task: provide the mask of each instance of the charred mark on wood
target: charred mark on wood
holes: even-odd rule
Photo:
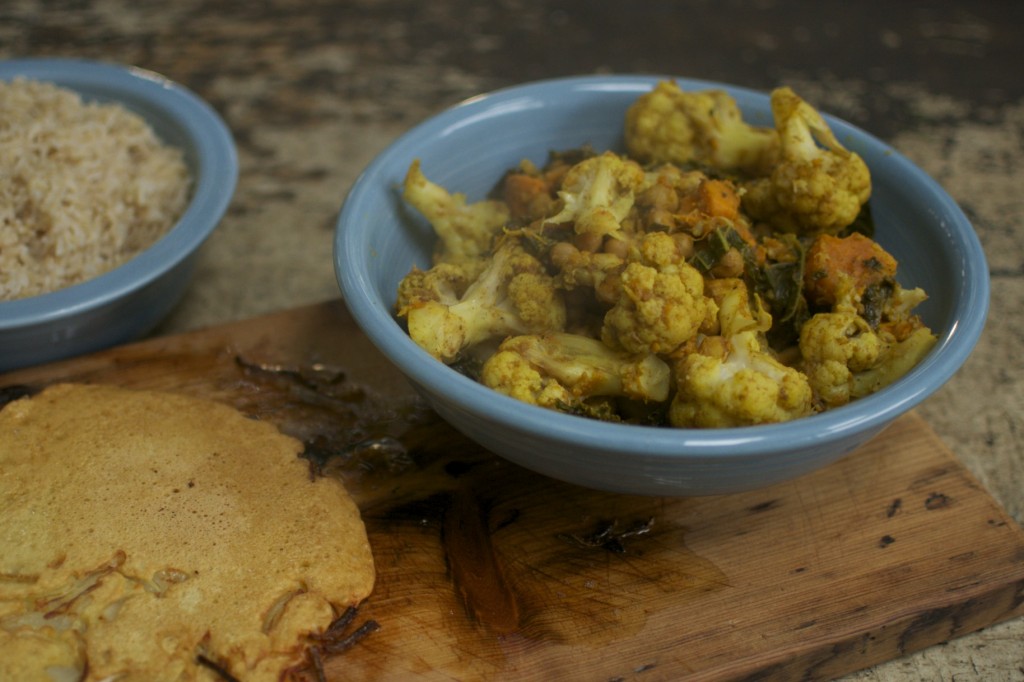
[[[337,450],[323,439],[318,437],[310,440],[304,443],[303,451],[300,456],[308,461],[310,477],[311,481],[324,476],[327,463],[337,455]]]
[[[241,682],[227,670],[226,666],[200,653],[196,657],[197,664],[210,670],[221,679],[225,682]]]
[[[347,376],[344,371],[321,364],[315,363],[307,367],[295,367],[275,364],[250,362],[240,356],[235,356],[235,363],[246,372],[281,377],[307,389],[318,392],[327,387],[339,386],[346,382]],[[357,392],[361,389],[354,387]]]
[[[749,511],[756,513],[764,512],[771,510],[775,508],[779,505],[779,499],[773,499],[775,500],[770,500],[760,503],[749,508]]]
[[[885,535],[880,539],[878,547],[883,548],[887,547],[896,541],[891,535]]]
[[[937,625],[951,618],[952,608],[936,608],[924,612],[911,622],[899,637],[898,644],[898,650],[901,655],[923,648],[910,641],[915,635],[933,628]],[[923,644],[931,645],[939,641],[930,639]],[[950,638],[948,634],[942,640]]]
[[[895,498],[890,504],[886,512],[886,518],[892,518],[898,513],[902,506],[902,498]]]
[[[599,548],[618,554],[624,554],[626,550],[624,541],[631,538],[645,535],[651,532],[655,518],[651,517],[644,521],[637,521],[624,528],[620,528],[617,520],[603,520],[599,522],[596,529],[587,535],[569,534],[559,534],[558,538],[585,548]]]
[[[456,491],[449,499],[449,505],[442,516],[441,537],[450,576],[468,614],[477,621],[499,634],[515,632],[520,626],[519,604],[505,576],[504,568],[495,552],[491,541],[492,535],[488,518],[490,513],[489,504],[479,499],[470,491]]]
[[[475,463],[458,460],[448,462],[444,466],[444,472],[453,478],[458,479],[470,472],[474,468]]]
[[[944,478],[950,474],[950,467],[946,466],[938,466],[929,470],[914,480],[911,485],[911,489],[917,490],[934,485],[936,481]]]
[[[1024,604],[1024,581],[1019,581],[1016,586],[1016,589],[1012,599],[1010,607],[1007,611],[1009,613],[1015,613],[1020,606]]]
[[[338,446],[333,445],[322,437],[313,438],[304,443],[304,449],[301,456],[309,461],[311,479],[323,476],[326,468],[331,461],[336,460],[343,462],[354,461],[360,469],[370,472],[384,471],[394,474],[401,473],[414,465],[405,446],[399,439],[389,436],[375,436]]]
[[[442,491],[420,498],[416,498],[388,507],[384,507],[379,510],[372,508],[363,513],[368,517],[391,523],[412,523],[418,526],[437,526],[441,524],[443,517],[451,503],[452,492]]]
[[[305,445],[301,456],[308,461],[310,479],[328,476],[389,478],[407,473],[448,454],[446,438],[455,441],[456,433],[420,398],[396,400],[380,394],[335,366],[320,363],[290,364],[262,363],[234,353],[230,358],[237,370],[233,375],[234,407],[243,413],[272,420],[282,432],[296,438]]]
[[[954,562],[962,562],[969,561],[975,558],[978,554],[974,551],[968,551],[949,557],[949,561]]]
[[[925,499],[925,508],[929,510],[935,510],[944,508],[949,506],[952,504],[953,500],[943,493],[933,492]]]
[[[32,396],[39,392],[39,389],[25,384],[15,384],[1,387],[0,388],[0,411],[9,403],[19,399]]]
[[[505,516],[504,518],[496,523],[494,527],[495,531],[505,528],[516,522],[519,518],[521,513],[519,509],[511,509]]]

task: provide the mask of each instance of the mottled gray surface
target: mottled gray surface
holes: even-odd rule
[[[1024,2],[777,2],[557,0],[552,2],[436,0],[277,1],[140,0],[7,0],[0,5],[0,58],[52,55],[105,59],[147,67],[191,87],[219,109],[238,139],[241,169],[238,191],[224,223],[205,246],[195,282],[185,300],[157,333],[173,333],[337,297],[330,254],[333,221],[347,189],[368,161],[398,134],[439,109],[482,91],[536,78],[591,73],[647,72],[721,80],[764,90],[785,82],[813,102],[883,138],[931,173],[958,201],[975,224],[991,263],[993,299],[990,321],[975,354],[951,383],[919,411],[1016,520],[1024,523],[1024,358],[1017,352],[1024,329],[1016,314],[1024,304],[1024,195],[1021,186],[1024,108],[1023,60]],[[1024,680],[1024,621],[1019,619],[850,676],[850,680]]]

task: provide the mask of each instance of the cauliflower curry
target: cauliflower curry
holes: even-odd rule
[[[871,179],[865,161],[838,141],[819,112],[786,87],[771,92],[774,128],[747,125],[732,97],[723,91],[683,92],[674,81],[663,81],[629,107],[624,122],[625,154],[581,148],[551,153],[542,168],[526,160],[503,176],[488,199],[475,203],[428,180],[417,160],[411,163],[403,188],[403,198],[429,221],[438,237],[431,268],[414,268],[399,284],[396,311],[414,341],[436,358],[499,392],[531,404],[603,420],[680,427],[730,427],[787,421],[839,406],[879,390],[905,374],[935,345],[936,337],[912,310],[927,297],[920,288],[904,289],[897,281],[897,261],[871,237]]]

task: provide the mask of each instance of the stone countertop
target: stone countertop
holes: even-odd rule
[[[129,63],[157,71],[195,90],[219,111],[235,134],[241,163],[238,188],[226,218],[203,249],[193,285],[181,304],[155,334],[175,333],[338,297],[330,253],[334,220],[348,187],[371,158],[405,130],[441,109],[485,90],[541,78],[592,73],[655,73],[718,80],[759,89],[790,84],[808,100],[884,139],[935,177],[960,204],[975,225],[989,259],[993,289],[990,321],[976,350],[960,374],[918,410],[1015,520],[1024,524],[1024,354],[1018,353],[1024,329],[1015,312],[1024,306],[1024,156],[1024,81],[1018,74],[1024,59],[1024,3],[998,2],[783,2],[641,0],[635,3],[582,0],[471,2],[464,0],[269,0],[21,0],[0,4],[0,57],[71,56]],[[848,680],[1024,680],[1024,620],[1018,619],[849,676]]]

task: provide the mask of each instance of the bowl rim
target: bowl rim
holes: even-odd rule
[[[238,178],[237,150],[230,130],[215,109],[191,90],[158,73],[140,67],[77,58],[39,57],[0,61],[0,80],[11,80],[18,77],[51,82],[75,91],[79,88],[103,89],[105,100],[115,101],[128,94],[135,101],[146,101],[167,114],[194,143],[197,171],[193,179],[192,195],[184,212],[173,226],[155,243],[126,262],[93,278],[55,291],[9,301],[0,301],[0,331],[44,324],[105,306],[153,282],[188,258],[207,238],[223,217],[233,197]]]
[[[364,266],[367,245],[360,235],[345,227],[359,211],[362,194],[384,179],[384,170],[400,159],[411,159],[408,149],[416,138],[450,129],[463,119],[499,109],[503,104],[527,96],[539,99],[577,92],[643,92],[664,78],[675,80],[685,89],[715,87],[767,104],[768,93],[709,80],[655,74],[567,76],[513,85],[462,100],[419,123],[397,138],[369,163],[350,188],[336,222],[334,253],[336,276],[351,314],[368,337],[416,386],[457,409],[548,441],[610,454],[621,453],[628,437],[636,454],[650,460],[703,459],[710,461],[741,460],[760,456],[767,452],[794,452],[842,439],[855,433],[877,431],[924,400],[951,377],[969,357],[983,330],[988,312],[990,292],[987,261],[978,236],[961,208],[936,181],[895,149],[864,130],[824,112],[824,116],[839,137],[852,136],[910,176],[936,201],[936,210],[948,216],[950,233],[955,232],[965,250],[961,261],[980,265],[964,275],[965,288],[955,309],[956,320],[927,357],[901,379],[880,392],[838,408],[785,423],[714,429],[673,428],[606,423],[532,406],[493,391],[432,358],[408,337],[390,314],[375,303],[375,286]],[[443,396],[432,387],[444,385]]]

